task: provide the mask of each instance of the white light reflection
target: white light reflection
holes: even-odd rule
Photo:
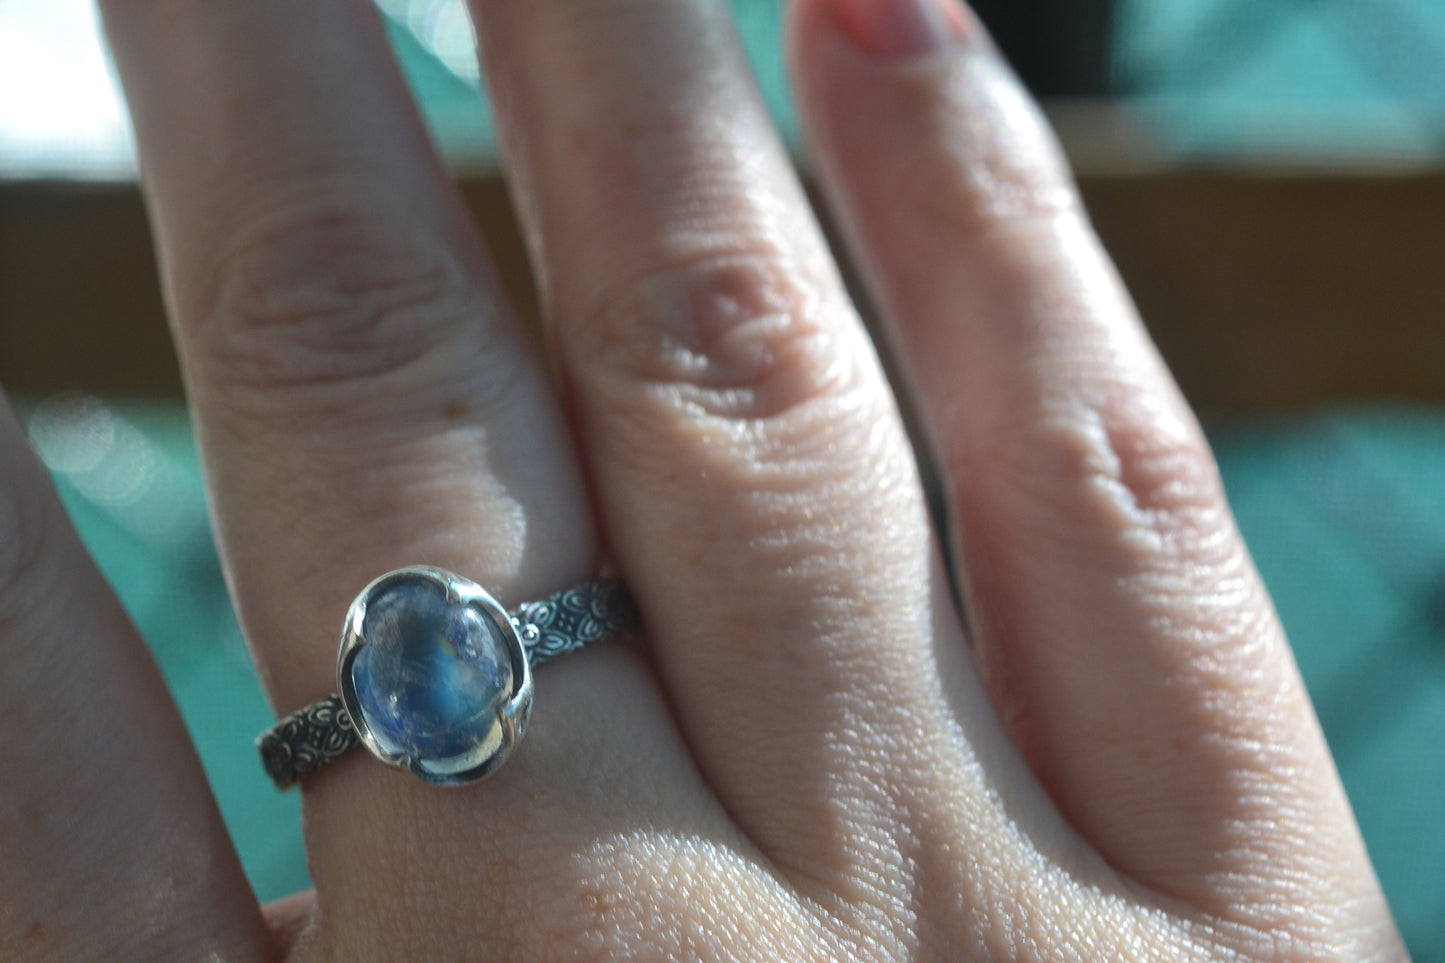
[[[166,457],[142,431],[97,398],[66,394],[41,402],[28,420],[28,434],[45,465],[88,501],[108,514],[124,531],[158,548],[173,548],[207,533],[204,499],[183,468]]]
[[[474,31],[463,0],[376,0],[377,6],[391,19],[408,30],[426,50],[439,60],[451,73],[473,85],[480,83]]]
[[[0,0],[0,177],[130,180],[136,175],[135,147],[128,116],[108,55],[94,0]],[[376,0],[377,6],[459,79],[480,87],[474,35],[464,0]]]
[[[0,0],[0,174],[9,177],[63,176],[89,178],[128,178],[135,174],[134,150],[128,118],[106,57],[98,16],[92,0]]]

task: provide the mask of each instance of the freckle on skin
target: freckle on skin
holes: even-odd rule
[[[23,932],[21,940],[22,944],[28,943],[34,945],[40,944],[44,939],[46,935],[46,927],[44,921],[37,919],[28,924]]]
[[[458,400],[452,400],[445,404],[442,412],[444,420],[448,422],[459,422],[464,420],[468,412],[467,406],[465,402]]]

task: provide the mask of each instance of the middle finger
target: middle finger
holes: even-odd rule
[[[576,408],[608,538],[646,616],[661,677],[697,763],[732,817],[777,864],[827,888],[866,878],[899,886],[890,820],[901,811],[910,769],[960,764],[931,757],[948,725],[929,645],[937,609],[930,534],[914,464],[891,393],[750,78],[723,1],[640,0],[613,3],[476,1],[473,5],[512,180],[541,276],[555,350]],[[960,648],[952,615],[937,619]]]

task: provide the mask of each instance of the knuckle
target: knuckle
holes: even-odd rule
[[[662,399],[669,410],[682,407],[708,417],[729,421],[775,420],[846,387],[848,375],[844,342],[849,326],[839,317],[838,300],[825,291],[824,286],[769,251],[746,250],[702,256],[660,266],[605,293],[568,325],[571,367],[582,376],[605,379],[603,387],[652,400]]]
[[[1161,563],[1173,567],[1231,560],[1235,553],[1233,530],[1213,457],[1198,430],[1181,417],[1131,408],[1103,409],[1086,405],[1069,405],[1023,424],[1011,419],[983,431],[980,441],[950,466],[950,480],[960,501],[984,499],[969,516],[996,511],[1012,531],[1033,536],[1036,552],[1056,552],[1061,546],[1088,560],[1113,559],[1129,573]]]
[[[358,383],[370,386],[391,377],[427,378],[436,361],[494,326],[477,323],[479,315],[494,309],[452,248],[425,224],[350,190],[328,189],[299,200],[286,196],[250,217],[234,233],[218,256],[215,281],[182,309],[182,330],[210,378],[240,388],[338,390],[350,400]]]
[[[656,496],[654,526],[687,525],[693,537],[749,540],[772,566],[785,567],[806,579],[837,568],[841,545],[883,516],[881,498],[906,510],[914,493],[913,464],[892,398],[867,338],[840,293],[772,252],[753,248],[665,265],[618,288],[572,319],[563,316],[565,363],[605,420],[605,431],[608,461],[627,464],[630,476]],[[679,502],[676,485],[681,477],[695,480],[687,499]],[[851,517],[843,506],[868,505],[868,510]],[[818,504],[834,505],[837,511],[815,511]]]

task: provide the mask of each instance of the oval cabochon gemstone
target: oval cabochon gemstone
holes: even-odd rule
[[[387,585],[367,601],[361,633],[365,643],[351,665],[351,676],[364,724],[381,748],[390,754],[414,757],[430,772],[453,773],[470,769],[492,757],[500,747],[503,735],[497,712],[512,696],[513,676],[508,644],[488,617],[468,606],[448,600],[441,585],[419,576]]]

